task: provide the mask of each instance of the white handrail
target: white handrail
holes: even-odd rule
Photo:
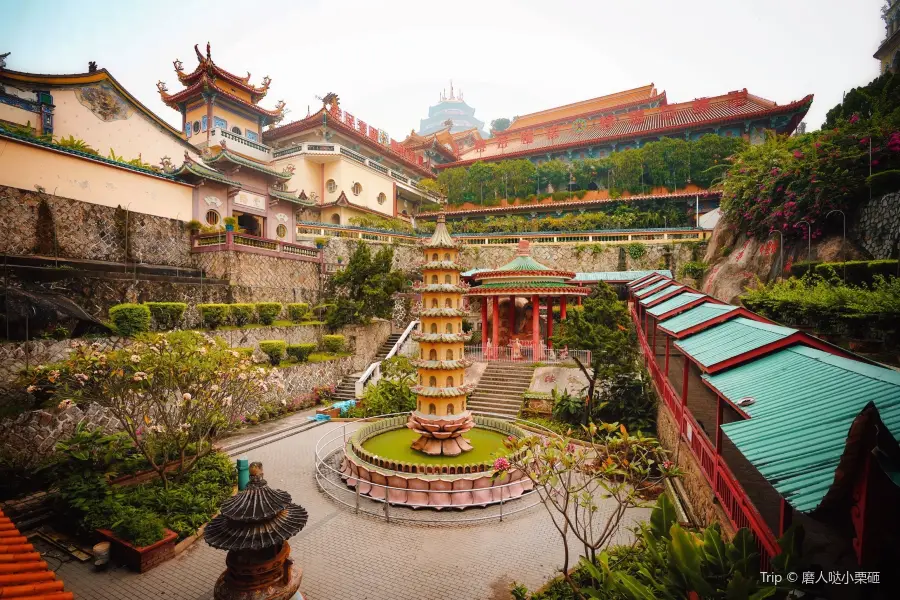
[[[356,382],[355,387],[355,398],[361,398],[366,385],[377,382],[381,378],[380,366],[382,361],[371,363]],[[418,320],[411,321],[395,343],[383,360],[386,360],[398,355],[399,351],[410,338],[412,332],[419,324]]]

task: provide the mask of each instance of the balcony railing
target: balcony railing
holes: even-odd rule
[[[314,247],[295,244],[278,240],[273,240],[230,231],[192,236],[192,252],[197,253],[223,251],[238,251],[262,254],[312,262],[321,262],[321,251]]]
[[[716,450],[687,407],[683,405],[668,379],[660,368],[648,343],[634,305],[632,304],[631,311],[644,361],[650,374],[653,386],[666,407],[679,425],[681,438],[686,442],[731,524],[738,529],[747,527],[754,535],[760,557],[760,571],[767,571],[772,558],[781,552],[774,535],[733,474],[723,458]]]
[[[539,362],[551,364],[574,363],[575,356],[584,364],[590,364],[592,351],[586,350],[554,349],[542,344],[535,349],[531,343],[523,343],[518,346],[510,345],[493,347],[489,344],[464,346],[464,355],[467,359],[477,362],[505,362],[528,363]]]
[[[238,145],[237,151],[254,159],[267,162],[273,159],[272,148],[258,142],[253,141],[222,128],[213,128],[210,133],[210,143],[213,144],[220,138],[227,140],[229,144],[234,143]]]

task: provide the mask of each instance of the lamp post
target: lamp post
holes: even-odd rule
[[[808,251],[807,262],[811,262],[811,224],[805,220],[801,220],[797,224],[803,223],[807,225],[808,231],[808,237],[807,235],[808,243]]]
[[[837,209],[833,209],[826,214],[826,219],[830,217],[834,213],[839,213],[842,217],[842,226],[843,224],[841,250],[843,251],[846,235],[846,217],[845,213],[841,210]]]
[[[773,232],[773,236],[776,232],[780,237],[780,244],[779,251],[780,249],[779,255],[780,253],[779,262],[779,269],[776,275],[776,279],[781,274],[783,267],[783,235],[781,231],[777,230]]]

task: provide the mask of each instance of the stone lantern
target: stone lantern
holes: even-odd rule
[[[246,489],[224,502],[218,515],[206,527],[204,538],[210,546],[228,551],[225,571],[215,583],[214,600],[276,600],[303,599],[298,590],[302,576],[302,569],[294,565],[290,557],[290,547],[287,540],[301,530],[307,522],[308,514],[304,508],[291,502],[291,497],[287,492],[270,488],[264,478],[262,464],[254,461],[250,466],[250,480]]]

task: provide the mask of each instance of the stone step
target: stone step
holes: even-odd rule
[[[475,414],[483,414],[487,416],[491,416],[496,415],[505,416],[511,419],[518,417],[518,410],[503,410],[486,408],[484,409],[476,408],[472,408],[471,411]]]
[[[495,409],[500,409],[517,412],[521,409],[521,405],[518,403],[502,403],[476,400],[467,402],[467,407],[470,409],[480,409],[484,410]]]
[[[489,379],[481,378],[478,383],[478,386],[486,385],[517,388],[520,387],[529,387],[531,383],[531,380],[511,380]]]
[[[483,402],[488,403],[493,403],[518,406],[522,404],[522,400],[518,399],[511,399],[507,397],[487,396],[480,395],[471,397],[466,401],[479,403]]]
[[[475,394],[479,394],[483,393],[488,394],[504,396],[515,396],[521,398],[522,395],[528,388],[518,388],[514,389],[506,387],[478,386],[474,391]]]

